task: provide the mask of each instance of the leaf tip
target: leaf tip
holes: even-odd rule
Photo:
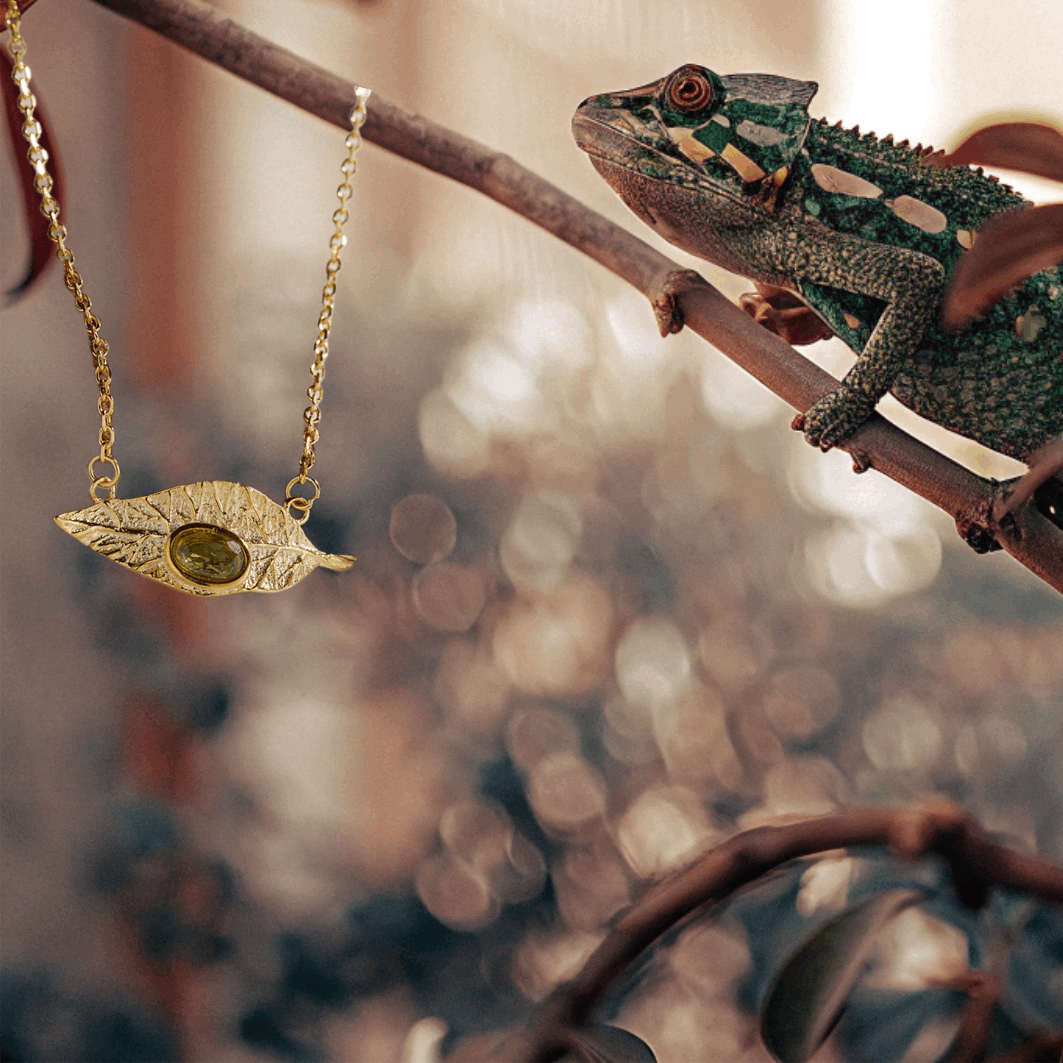
[[[345,571],[350,569],[355,563],[357,559],[354,555],[345,555],[327,554],[323,553],[319,555],[321,566],[334,571]]]

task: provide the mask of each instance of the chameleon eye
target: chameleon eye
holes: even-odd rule
[[[701,72],[686,70],[677,74],[668,87],[668,100],[678,110],[691,113],[704,109],[713,99],[713,90],[711,82]]]

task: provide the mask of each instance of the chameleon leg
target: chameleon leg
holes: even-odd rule
[[[791,271],[802,294],[814,294],[817,289],[831,288],[870,296],[886,304],[868,341],[841,385],[795,420],[795,427],[803,430],[808,442],[825,450],[847,439],[871,413],[879,399],[889,390],[901,365],[918,346],[939,306],[946,279],[945,268],[933,258],[918,252],[879,244],[838,234],[795,230],[782,235],[783,268]]]

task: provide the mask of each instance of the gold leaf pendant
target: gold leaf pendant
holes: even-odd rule
[[[184,592],[202,596],[226,595],[241,592],[275,592],[293,586],[320,565],[339,572],[354,565],[354,556],[328,554],[315,549],[291,513],[259,491],[234,482],[208,481],[180,486],[138,498],[104,500],[88,508],[56,516],[55,521],[63,529],[93,550],[134,570]]]

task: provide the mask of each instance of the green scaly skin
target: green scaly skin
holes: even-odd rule
[[[720,75],[690,64],[659,81],[637,89],[591,97],[579,107],[572,124],[578,144],[625,203],[667,239],[690,252],[751,279],[793,291],[859,356],[839,388],[805,412],[802,427],[809,442],[826,449],[851,437],[887,390],[920,415],[1002,453],[1021,459],[1063,432],[1063,269],[1054,266],[1035,275],[964,330],[950,335],[937,325],[941,301],[953,267],[980,227],[994,215],[1030,205],[1014,191],[968,167],[939,167],[930,152],[810,119],[806,110],[817,85],[768,75]]]

